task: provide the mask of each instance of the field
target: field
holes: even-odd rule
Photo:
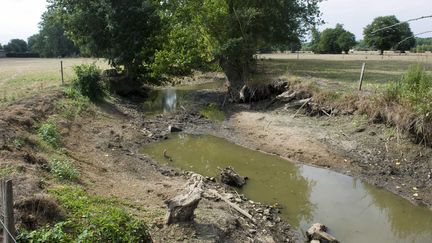
[[[5,103],[12,101],[21,97],[30,95],[42,90],[55,87],[61,85],[60,62],[63,59],[64,73],[64,78],[66,83],[71,81],[74,77],[73,70],[73,66],[85,63],[89,63],[96,62],[99,67],[104,68],[108,67],[107,63],[102,60],[87,58],[48,59],[30,58],[0,58],[0,103]]]
[[[401,75],[412,65],[419,64],[425,67],[426,70],[432,71],[432,55],[386,55],[382,56],[365,53],[360,54],[340,55],[288,54],[264,54],[259,56],[261,60],[259,64],[260,68],[264,68],[265,73],[287,74],[305,79],[328,84],[332,87],[339,86],[339,88],[351,88],[356,87],[359,79],[362,63],[366,63],[366,69],[364,79],[364,83],[366,88],[378,87],[392,80],[400,79]]]

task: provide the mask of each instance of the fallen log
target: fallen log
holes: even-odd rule
[[[308,238],[312,243],[313,240],[317,240],[321,242],[338,243],[340,242],[333,236],[328,233],[327,232],[327,227],[324,225],[319,223],[315,223],[307,230],[306,234]]]
[[[220,194],[215,190],[211,189],[209,189],[208,192],[209,192],[215,196],[221,199],[222,200],[234,209],[241,214],[252,221],[253,222],[255,222],[252,215],[251,215],[247,212],[239,207],[237,204],[233,203],[228,199]]]
[[[224,169],[222,169],[220,174],[221,178],[221,182],[230,186],[238,187],[242,187],[245,183],[246,185],[246,177],[243,177],[238,174],[232,167],[228,167]]]
[[[303,106],[311,101],[311,98],[306,98],[308,99],[304,99],[291,102],[285,105],[285,109],[296,108],[302,107]]]
[[[198,205],[202,197],[203,188],[203,177],[197,174],[193,174],[186,185],[186,187],[182,194],[178,195],[173,198],[166,201],[168,212],[166,218],[166,223],[170,224],[193,221],[194,216],[194,212]]]

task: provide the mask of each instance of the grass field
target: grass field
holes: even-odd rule
[[[61,85],[60,62],[63,59],[64,73],[64,78],[66,83],[71,81],[74,77],[73,70],[73,66],[85,63],[89,63],[96,62],[100,68],[107,68],[108,66],[106,62],[100,59],[82,58],[51,59],[33,58],[0,58],[0,103],[6,103],[22,97],[27,96],[44,89],[56,87]]]
[[[382,57],[378,55],[364,54],[338,55],[324,55],[302,54],[270,54],[260,55],[262,59],[260,67],[267,73],[286,74],[327,84],[331,83],[346,87],[356,86],[359,79],[362,63],[366,63],[366,69],[364,79],[365,87],[378,87],[392,80],[400,79],[401,75],[406,72],[411,65],[419,64],[423,66],[430,72],[432,71],[432,55],[386,55]]]

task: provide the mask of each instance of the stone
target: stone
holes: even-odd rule
[[[231,167],[226,167],[228,168],[222,169],[220,174],[221,178],[221,182],[230,186],[237,187],[241,187],[246,184],[246,178],[241,176]]]

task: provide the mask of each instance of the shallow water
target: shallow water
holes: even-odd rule
[[[247,149],[217,137],[204,135],[200,136],[178,134],[167,140],[145,146],[141,152],[149,155],[161,163],[196,172],[208,176],[217,177],[219,167],[233,166],[242,175],[250,177],[246,186],[239,191],[253,200],[271,204],[277,203],[283,206],[282,215],[295,227],[305,230],[313,223],[319,222],[328,226],[337,239],[343,242],[432,242],[432,211],[426,208],[415,206],[404,199],[384,190],[375,187],[354,178],[327,170],[303,165],[298,165],[278,157]],[[163,158],[165,148],[174,161],[170,162]]]
[[[175,87],[164,88],[158,89],[154,89],[150,91],[146,100],[142,105],[147,114],[155,114],[168,113],[174,111],[183,106],[188,102],[188,98],[189,94],[193,91],[211,89],[217,89],[223,87],[224,82],[222,79],[218,81],[202,83],[191,85],[187,85]]]

